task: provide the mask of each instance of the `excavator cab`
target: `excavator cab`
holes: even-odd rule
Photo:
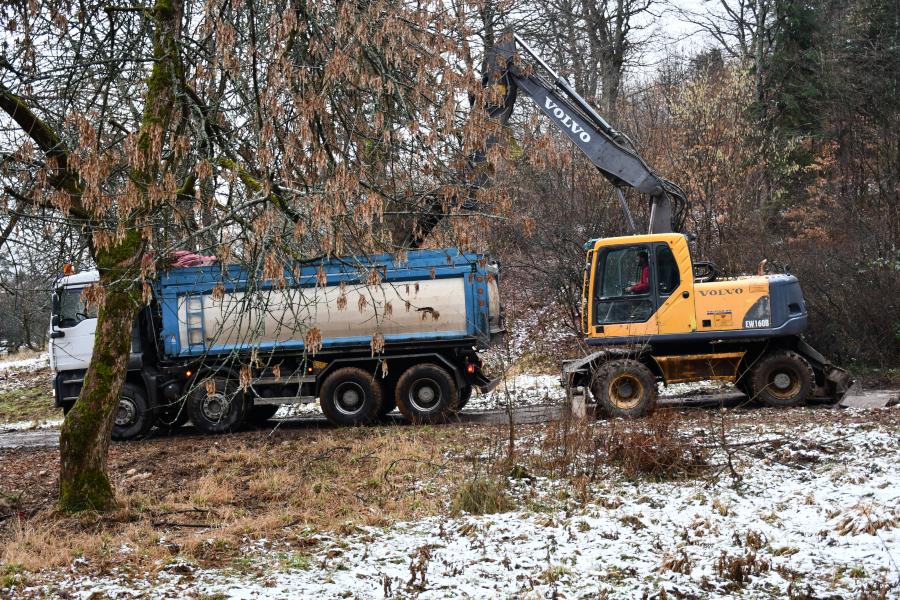
[[[593,240],[587,243],[587,259],[584,283],[584,296],[583,327],[589,343],[602,340],[604,344],[627,343],[662,334],[688,333],[696,329],[693,271],[690,254],[685,236],[678,234],[650,234]]]

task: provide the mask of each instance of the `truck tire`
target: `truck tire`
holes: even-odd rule
[[[468,385],[463,387],[459,391],[459,397],[455,409],[457,412],[462,410],[467,404],[471,398],[473,391],[473,385]]]
[[[254,425],[262,427],[276,414],[280,407],[280,405],[255,405],[251,406],[247,416],[247,421]]]
[[[190,391],[186,404],[188,416],[195,427],[203,433],[212,434],[220,434],[237,430],[242,424],[248,411],[248,403],[243,393],[234,381],[220,377],[197,378]],[[207,389],[207,382],[212,382],[212,389]]]
[[[117,408],[111,436],[112,440],[128,440],[140,438],[146,436],[156,421],[156,412],[149,402],[143,389],[135,384],[125,383],[122,389],[119,404]]]
[[[627,359],[620,359],[607,362],[599,366],[594,373],[590,387],[591,392],[599,406],[608,416],[633,418],[645,416],[653,411],[657,403],[658,390],[655,376],[646,366],[637,360]]]
[[[814,374],[812,368],[806,360],[796,352],[788,350],[778,350],[762,357],[752,371],[751,382],[753,397],[770,406],[777,407],[791,407],[800,405],[808,399],[813,389],[814,381]]]
[[[327,377],[321,387],[319,396],[321,409],[331,423],[341,426],[356,426],[368,424],[377,419],[382,406],[383,395],[380,382],[369,373],[357,367],[345,367],[335,371]]]
[[[180,399],[173,402],[169,402],[159,407],[156,425],[157,428],[170,433],[175,431],[184,425],[188,419],[187,408],[184,400]]]
[[[405,371],[398,381],[395,398],[399,410],[407,419],[416,424],[431,424],[444,422],[455,410],[458,404],[457,387],[453,377],[444,369],[433,363],[425,363],[411,367]]]

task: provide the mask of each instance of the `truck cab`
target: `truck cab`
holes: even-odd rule
[[[96,271],[88,271],[60,278],[53,294],[51,322],[49,338],[49,353],[51,370],[54,374],[54,391],[56,405],[66,409],[76,400],[87,368],[91,358],[96,326],[96,307],[88,306],[81,296],[85,288],[98,281],[99,277]],[[59,380],[71,382],[67,385],[61,385]]]

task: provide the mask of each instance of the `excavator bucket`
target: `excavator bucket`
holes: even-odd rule
[[[482,71],[482,84],[486,89],[500,93],[499,103],[490,102],[484,107],[490,117],[497,120],[501,125],[506,125],[512,113],[517,96],[518,88],[510,77],[510,68],[516,49],[515,40],[510,36],[504,35],[504,41],[486,50]]]

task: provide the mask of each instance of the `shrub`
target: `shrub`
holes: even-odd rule
[[[598,438],[598,450],[612,463],[620,466],[629,478],[648,477],[658,480],[662,480],[694,475],[708,466],[706,448],[697,445],[678,430],[678,417],[675,411],[661,410],[645,419],[634,421],[618,421],[622,426],[613,426]]]
[[[452,504],[452,511],[457,514],[464,512],[475,515],[489,514],[508,511],[512,508],[512,503],[507,494],[502,483],[498,480],[485,478],[474,478],[466,481],[461,484],[455,493]]]

